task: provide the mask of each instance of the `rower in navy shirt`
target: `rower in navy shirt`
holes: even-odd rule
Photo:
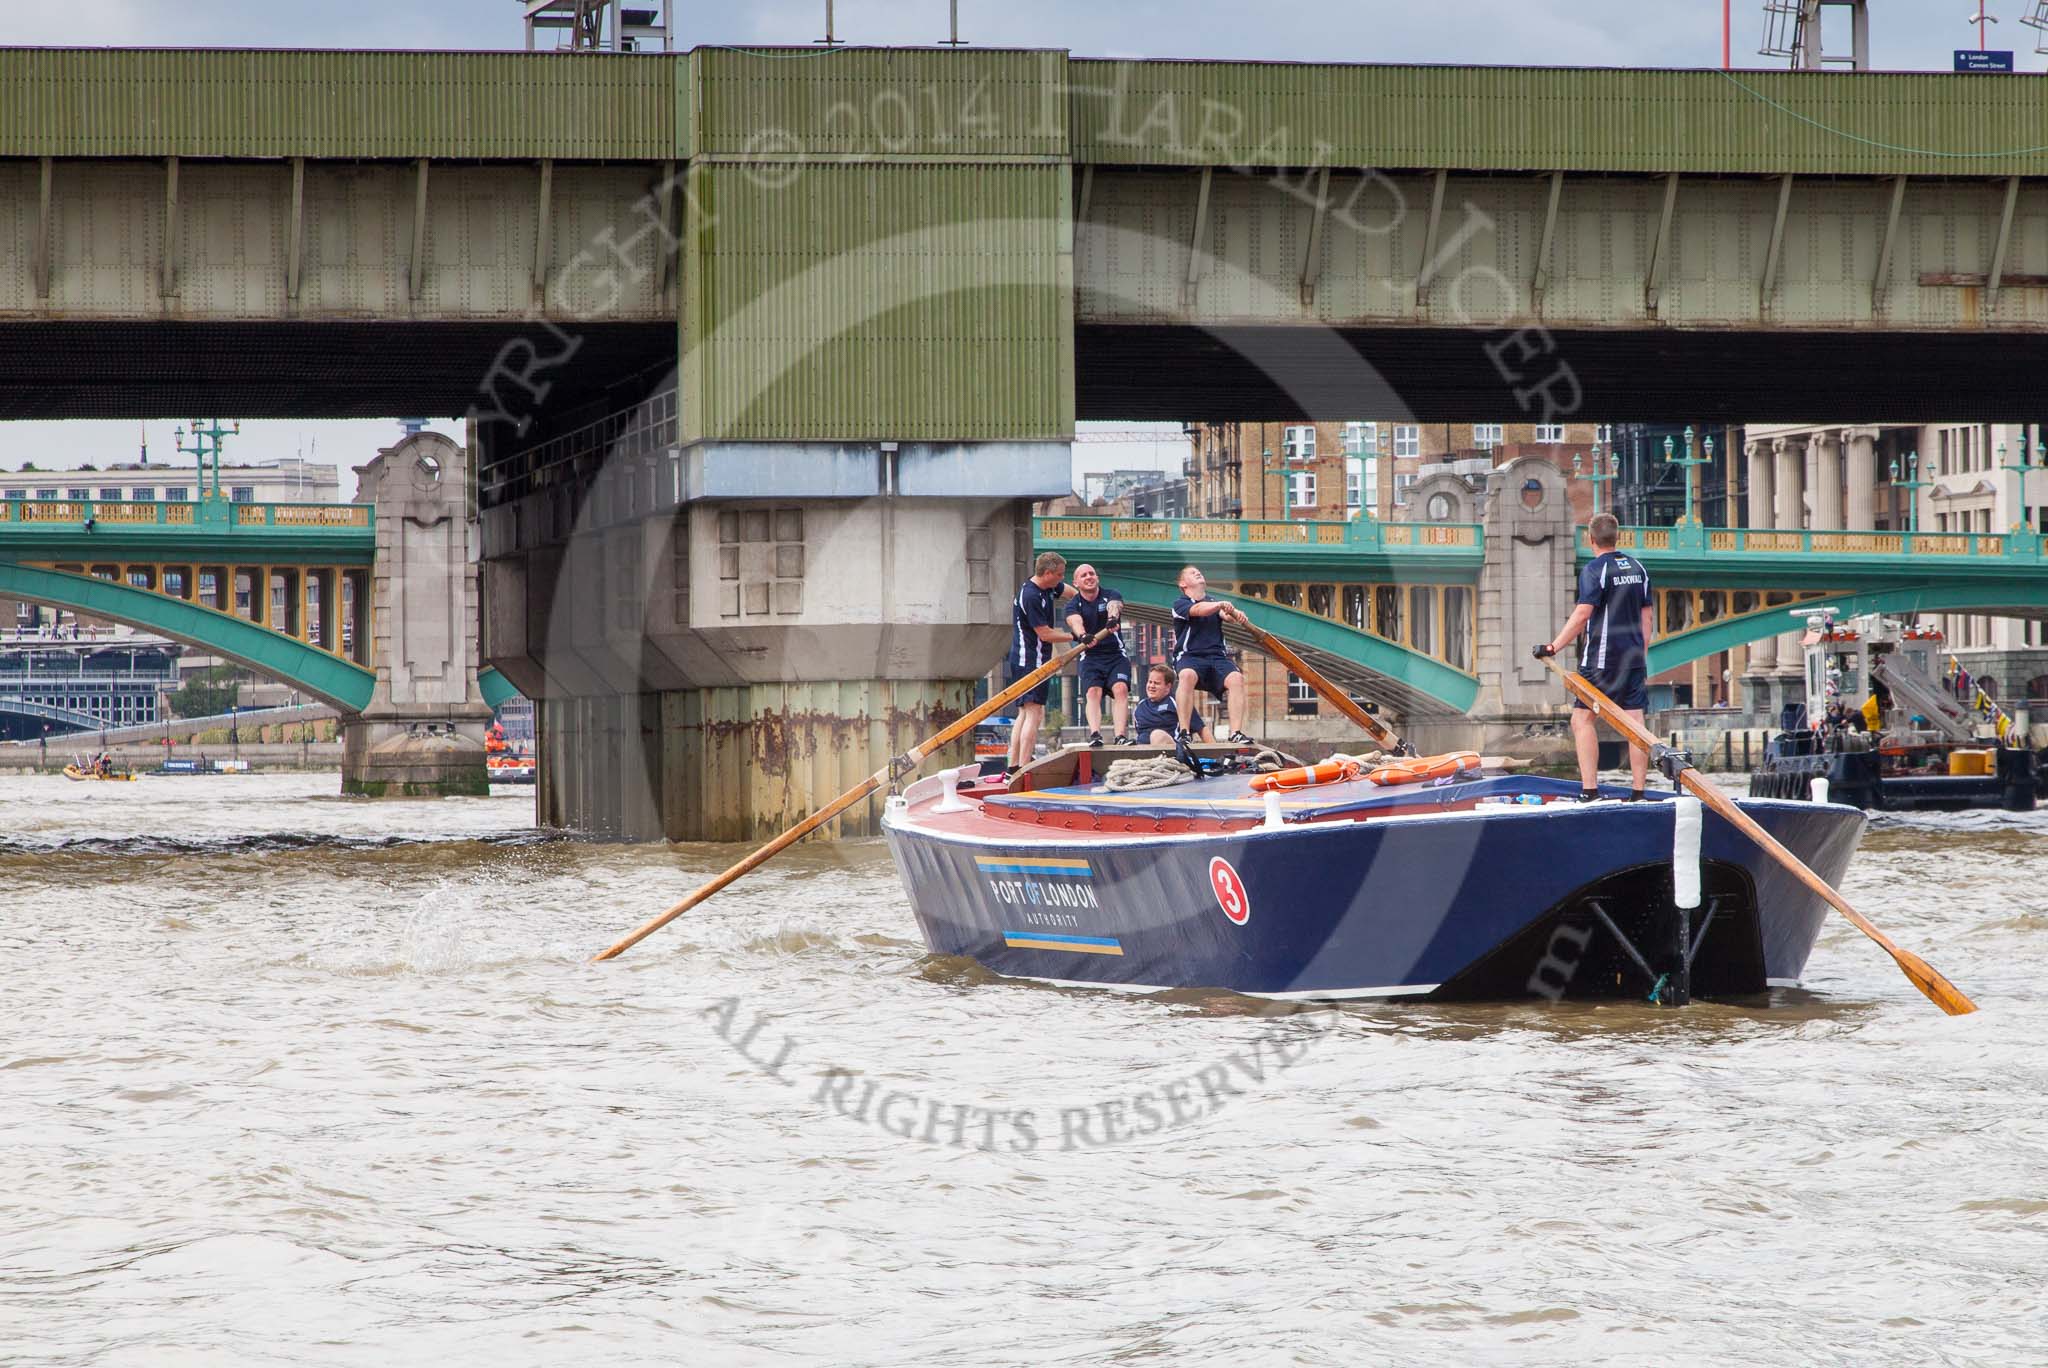
[[[1537,657],[1553,656],[1583,634],[1577,671],[1642,726],[1647,699],[1647,647],[1654,634],[1654,605],[1650,576],[1639,560],[1617,551],[1619,524],[1613,515],[1600,512],[1588,524],[1588,537],[1597,556],[1579,573],[1575,608],[1555,640],[1533,648]],[[1581,801],[1597,797],[1598,732],[1595,714],[1575,698],[1571,721],[1582,784]],[[1647,774],[1648,754],[1631,747],[1632,798],[1642,798]]]
[[[1226,701],[1231,726],[1223,740],[1237,744],[1256,743],[1243,729],[1247,697],[1244,676],[1226,652],[1222,629],[1226,621],[1249,622],[1242,612],[1230,603],[1207,596],[1205,575],[1191,564],[1183,569],[1178,580],[1182,593],[1173,606],[1173,657],[1177,674],[1176,707],[1179,717],[1194,717],[1193,697],[1197,687]]]
[[[1073,591],[1063,583],[1065,560],[1055,552],[1044,552],[1036,558],[1033,576],[1022,583],[1013,602],[1013,635],[1007,661],[1009,682],[1014,684],[1051,660],[1055,645],[1070,642],[1071,633],[1059,623],[1058,603]],[[1031,762],[1050,689],[1050,678],[1026,693],[1017,701],[1005,777]]]
[[[1116,744],[1130,744],[1127,731],[1132,666],[1117,633],[1123,600],[1120,593],[1102,586],[1097,569],[1084,563],[1074,571],[1075,597],[1067,602],[1067,623],[1076,639],[1091,637],[1108,629],[1100,641],[1085,651],[1078,671],[1091,746],[1102,746],[1101,717],[1104,692],[1110,695]]]
[[[1133,729],[1136,742],[1162,745],[1172,744],[1176,733],[1180,728],[1173,692],[1174,674],[1163,663],[1149,666],[1145,683],[1145,698],[1136,705]],[[1191,717],[1187,731],[1194,740],[1207,740],[1207,722],[1198,715]]]

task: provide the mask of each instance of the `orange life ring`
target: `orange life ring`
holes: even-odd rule
[[[1254,776],[1249,784],[1254,792],[1283,791],[1354,780],[1360,776],[1361,767],[1356,761],[1332,759],[1310,766],[1293,768]]]
[[[1374,768],[1366,776],[1371,782],[1381,785],[1400,785],[1434,780],[1481,768],[1481,761],[1478,753],[1466,751],[1390,761]]]

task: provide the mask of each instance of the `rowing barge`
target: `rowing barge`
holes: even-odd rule
[[[1674,845],[1699,809],[1666,795],[1631,803],[1618,788],[1582,805],[1574,782],[1472,770],[1426,786],[1385,788],[1360,778],[1281,793],[1257,793],[1248,773],[1224,773],[1168,788],[1116,793],[1099,782],[1103,753],[1066,750],[1021,772],[1006,789],[953,771],[917,781],[885,808],[884,831],[927,946],[1017,978],[1135,990],[1211,987],[1267,997],[1473,999],[1738,997],[1798,983],[1829,908],[1815,893],[1710,811],[1698,829],[1697,861],[1674,882]],[[1866,824],[1861,810],[1836,803],[1743,799],[1738,806],[1831,885],[1843,874]],[[1696,866],[1699,897],[1680,908],[1677,890]]]

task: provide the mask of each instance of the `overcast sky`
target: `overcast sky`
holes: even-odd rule
[[[1035,0],[960,0],[962,35],[973,44],[1061,48],[1083,55],[1560,65],[1712,66],[1720,61],[1722,6],[1714,0],[1298,0],[1252,5],[1239,0]],[[70,5],[0,0],[0,44],[337,47],[342,48],[517,48],[523,44],[519,0],[345,0],[303,5],[267,0],[102,0]],[[1894,0],[1872,6],[1874,65],[1885,69],[1948,70],[1954,48],[1976,46],[1975,0]],[[698,0],[678,7],[678,44],[804,44],[823,34],[825,0],[777,0],[713,6]],[[49,466],[132,459],[139,441],[136,423],[0,424],[0,466],[28,459]],[[247,423],[238,454],[260,460],[307,451],[349,470],[394,438],[394,423]],[[836,0],[838,36],[856,44],[922,44],[945,37],[946,0]],[[2032,0],[1989,0],[1991,47],[2016,49],[2022,70],[2043,71],[2048,59],[2033,53],[2035,30],[2019,25]],[[1754,55],[1762,29],[1762,0],[1733,0],[1734,48],[1737,66],[1784,65]],[[1155,448],[1098,445],[1077,448],[1078,469],[1168,462]],[[169,421],[151,424],[151,455],[172,453]]]
[[[1707,66],[1719,63],[1722,5],[1715,0],[1291,0],[1262,4],[1217,0],[1034,0],[960,0],[962,34],[973,44],[1065,48],[1082,55],[1575,65]],[[0,19],[0,43],[438,48],[512,48],[522,45],[518,0],[341,0],[297,4],[263,0],[98,0],[72,5],[6,0]],[[1875,65],[1897,69],[1949,69],[1951,49],[1976,45],[1975,0],[1882,0],[1871,8]],[[771,0],[714,6],[695,0],[677,8],[679,44],[804,43],[823,35],[824,0]],[[836,0],[838,36],[860,44],[925,44],[945,37],[946,0]],[[1990,0],[1992,46],[2020,50],[2022,66],[2039,72],[2048,62],[2032,53],[2034,31],[2017,24],[2032,0]],[[1754,54],[1762,26],[1762,0],[1733,0],[1737,65],[1768,65]]]

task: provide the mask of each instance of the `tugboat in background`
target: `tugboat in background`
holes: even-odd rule
[[[512,742],[501,722],[494,719],[486,734],[485,742],[488,782],[495,784],[534,784],[536,775],[536,758],[527,751],[525,742]]]
[[[1844,626],[1828,614],[1808,616],[1805,639],[1806,702],[1788,709],[1787,730],[1772,740],[1748,787],[1751,797],[1808,799],[1815,779],[1824,779],[1831,800],[1879,810],[2034,809],[2047,772],[2022,730],[1956,667],[1967,702],[1943,679],[1944,644],[1941,633],[1872,615],[1853,618]]]

